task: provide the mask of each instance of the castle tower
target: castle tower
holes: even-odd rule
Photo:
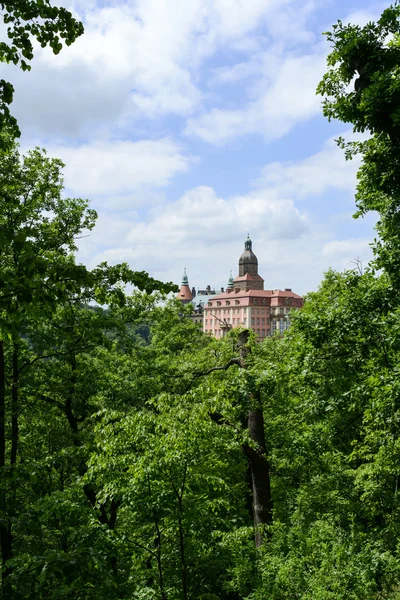
[[[192,293],[189,286],[188,277],[186,272],[186,268],[184,268],[184,273],[182,278],[182,282],[179,293],[178,292],[177,297],[182,303],[182,304],[186,304],[190,302],[193,298]]]
[[[256,256],[252,250],[252,242],[248,234],[247,238],[245,242],[245,250],[241,255],[239,259],[239,277],[242,277],[247,274],[252,275],[258,275],[258,260]]]
[[[252,249],[252,242],[248,234],[245,244],[245,248],[239,259],[239,275],[234,279],[233,286],[235,290],[264,290],[264,280],[258,273],[258,260]]]

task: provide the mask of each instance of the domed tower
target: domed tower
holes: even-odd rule
[[[190,302],[193,298],[192,293],[189,286],[188,277],[186,272],[186,268],[184,268],[184,273],[182,278],[182,282],[179,293],[178,292],[177,297],[182,303],[182,304],[186,304]]]
[[[239,275],[234,279],[233,286],[235,290],[264,290],[264,280],[258,273],[258,260],[252,249],[252,242],[248,234],[245,244],[245,248],[239,259]]]
[[[245,250],[241,255],[239,259],[239,277],[242,277],[247,274],[252,275],[258,275],[258,260],[256,256],[252,250],[252,242],[248,234],[247,238],[245,242]]]

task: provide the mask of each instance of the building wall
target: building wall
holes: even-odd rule
[[[288,295],[283,291],[281,296],[272,296],[273,292],[269,291],[252,295],[250,290],[248,295],[235,298],[235,292],[230,295],[218,296],[209,301],[204,310],[204,322],[203,327],[205,332],[219,338],[224,336],[228,329],[239,327],[252,329],[260,340],[272,335],[278,330],[282,334],[290,325],[290,312],[302,306],[302,298],[294,294]]]
[[[235,278],[234,283],[234,289],[241,291],[247,291],[252,289],[255,290],[264,290],[264,282],[262,278],[257,279],[253,280],[248,280],[244,278],[242,280],[239,278]]]
[[[258,262],[255,256],[254,259],[251,259],[244,262],[242,261],[239,262],[239,277],[241,277],[245,275],[245,274],[256,275],[258,274]]]

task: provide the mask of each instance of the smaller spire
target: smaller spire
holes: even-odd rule
[[[181,304],[186,304],[192,300],[193,299],[193,295],[189,287],[189,283],[187,274],[185,266],[184,271],[182,278],[182,282],[179,293],[177,294],[177,298],[183,303]]]
[[[232,271],[230,271],[230,276],[228,281],[227,290],[228,291],[229,291],[233,290],[234,284],[233,285],[233,280]]]

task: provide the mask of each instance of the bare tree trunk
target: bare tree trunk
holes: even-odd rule
[[[0,537],[2,564],[3,568],[2,575],[2,589],[3,595],[5,598],[9,591],[8,578],[11,572],[6,562],[12,558],[12,536],[11,525],[8,519],[8,511],[6,489],[4,487],[0,494],[0,511],[1,515],[0,528]],[[0,472],[3,479],[5,475],[6,457],[6,413],[5,400],[6,392],[5,369],[4,340],[0,340]]]
[[[262,544],[262,527],[271,525],[273,521],[273,504],[270,481],[270,468],[267,451],[264,426],[264,417],[261,400],[260,392],[256,391],[252,393],[253,407],[247,417],[247,426],[252,444],[244,443],[242,447],[247,459],[251,477],[248,478],[252,496],[252,512],[255,531],[255,538],[256,548]],[[251,352],[251,348],[247,347],[249,336],[249,331],[245,330],[239,334],[237,346],[239,349],[240,359],[235,358],[230,360],[226,365],[212,368],[205,372],[195,373],[194,377],[206,375],[214,371],[226,370],[233,365],[237,365],[241,368],[247,369],[247,358]],[[232,426],[220,413],[209,413],[210,418],[220,425],[225,424]]]
[[[179,510],[178,517],[179,541],[181,564],[182,585],[183,595],[184,600],[188,600],[187,581],[187,572],[185,556],[184,538],[182,518],[183,510],[182,499],[182,495],[178,494],[178,506]]]
[[[4,348],[4,344],[3,340],[0,340],[0,468],[4,468],[5,464],[5,394],[6,390],[5,377],[5,365]]]
[[[18,411],[19,389],[18,353],[19,349],[18,345],[14,340],[12,355],[12,398],[11,411],[12,421],[11,444],[11,455],[10,464],[15,465],[17,461],[17,454],[19,430],[18,423]]]
[[[164,582],[163,572],[161,560],[161,532],[160,530],[157,516],[153,510],[153,515],[156,532],[156,558],[157,566],[159,577],[159,582],[161,594],[161,600],[167,600],[167,597],[165,589]]]
[[[264,525],[271,525],[273,517],[273,503],[271,494],[270,475],[270,468],[266,448],[263,412],[259,402],[259,407],[249,413],[248,418],[248,427],[251,440],[255,442],[256,448],[251,447],[247,445],[243,448],[248,460],[251,472],[253,499],[253,518],[255,530],[255,538],[256,546],[259,547],[262,542],[262,534],[261,527]]]

